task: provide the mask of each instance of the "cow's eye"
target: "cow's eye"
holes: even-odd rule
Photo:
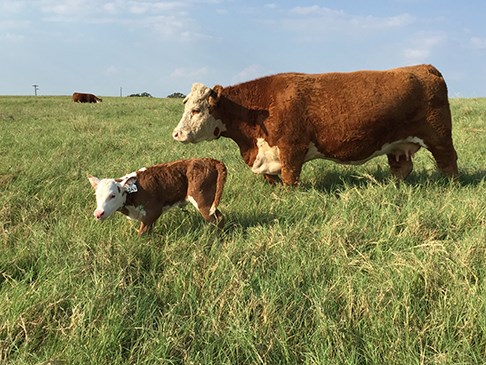
[[[200,113],[200,109],[193,109],[191,112],[192,115],[196,115]]]
[[[113,194],[109,196],[109,200],[111,200],[115,198],[116,197],[115,194]]]

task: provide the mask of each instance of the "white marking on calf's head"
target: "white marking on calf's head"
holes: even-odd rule
[[[207,141],[218,138],[222,132],[226,131],[226,127],[222,121],[214,117],[211,112],[212,108],[216,106],[220,98],[222,87],[217,85],[214,90],[200,83],[195,83],[192,87],[191,91],[184,100],[185,107],[183,115],[179,123],[173,132],[172,136],[177,141],[185,143],[195,143],[206,140]]]
[[[136,175],[134,176],[130,176],[122,180],[121,182],[114,179],[102,179],[92,176],[87,177],[95,191],[97,207],[93,214],[99,220],[104,220],[123,207],[126,201],[127,191],[128,187],[133,185],[136,180]]]

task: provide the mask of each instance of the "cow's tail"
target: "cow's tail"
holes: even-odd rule
[[[227,169],[225,165],[221,162],[217,160],[214,160],[216,171],[217,169],[217,175],[215,195],[213,203],[211,207],[210,214],[212,215],[216,212],[217,208],[220,203],[223,191],[224,185],[226,181],[227,173]]]

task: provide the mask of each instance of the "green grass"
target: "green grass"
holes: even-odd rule
[[[305,164],[299,189],[268,186],[244,164],[234,143],[226,139],[195,145],[183,145],[171,140],[170,134],[182,112],[181,99],[107,98],[100,105],[73,104],[68,97],[0,97],[0,364],[424,364],[480,364],[486,360],[486,99],[452,99],[455,144],[459,155],[460,179],[454,184],[440,176],[428,151],[418,152],[414,171],[405,184],[392,182],[384,156],[359,167],[342,166],[321,160]],[[161,217],[150,236],[136,237],[137,224],[118,214],[104,223],[94,221],[95,198],[85,174],[116,178],[144,166],[181,158],[209,156],[220,159],[227,165],[229,174],[220,208],[226,219],[226,229],[220,236],[210,229],[193,208],[171,210]]]

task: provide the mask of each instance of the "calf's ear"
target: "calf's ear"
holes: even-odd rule
[[[133,184],[137,181],[137,177],[135,176],[131,176],[121,181],[121,185],[124,187],[127,187]]]
[[[89,175],[87,176],[90,183],[93,188],[96,189],[100,180],[100,179],[91,175]]]

